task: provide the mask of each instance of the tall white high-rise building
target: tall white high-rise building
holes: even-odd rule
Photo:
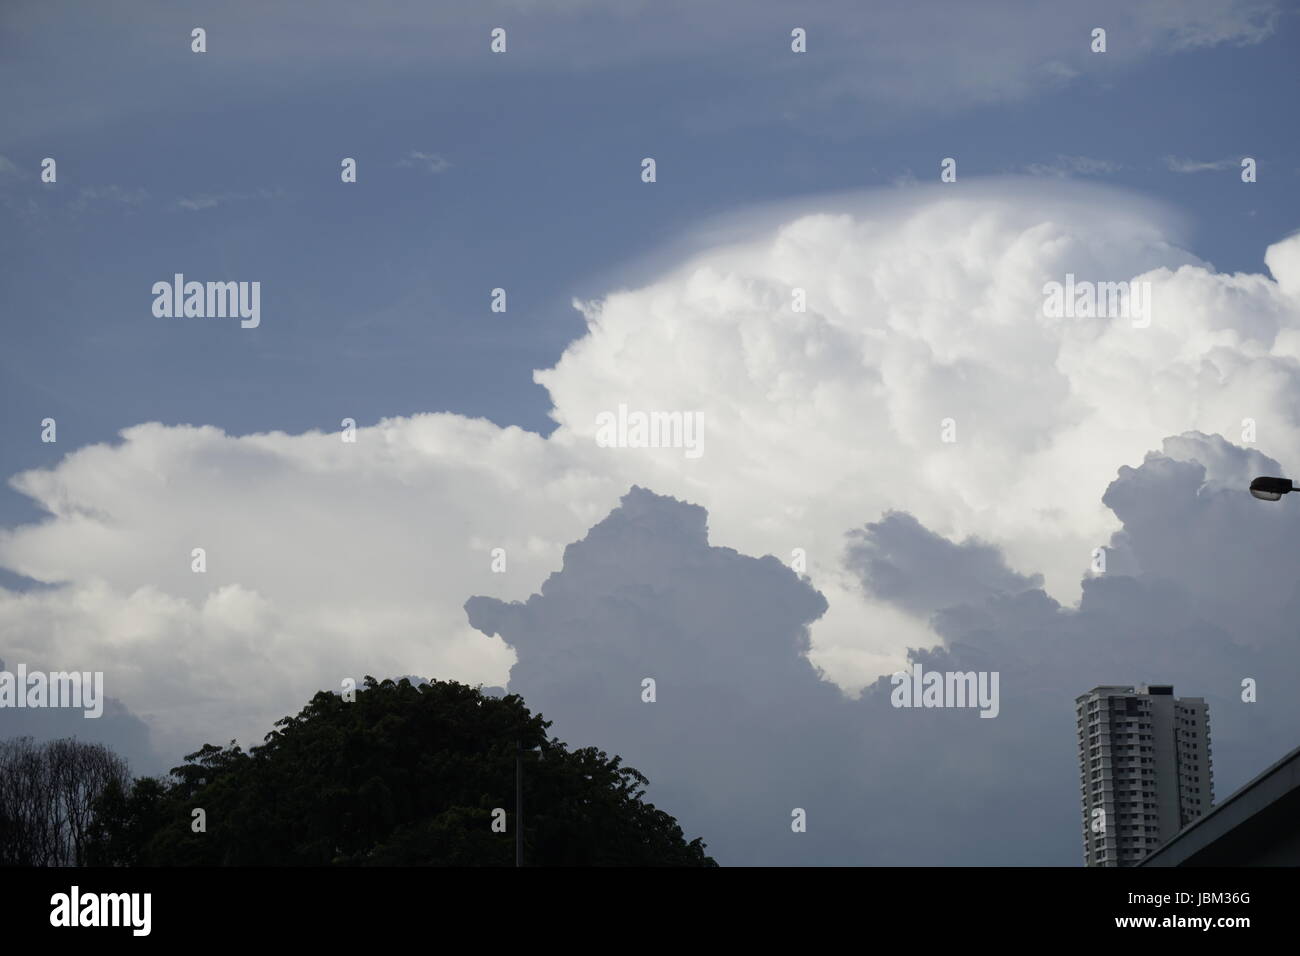
[[[1087,866],[1132,866],[1212,808],[1213,791],[1208,710],[1203,698],[1174,698],[1172,685],[1141,685],[1136,686],[1099,686],[1076,698],[1085,862]]]

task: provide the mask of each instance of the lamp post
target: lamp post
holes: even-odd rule
[[[537,749],[539,760],[545,756],[541,748],[524,748],[521,739],[516,739],[516,819],[515,844],[515,867],[522,867],[524,855],[523,800],[523,758],[525,753],[533,749]]]
[[[516,867],[523,867],[523,797],[522,785],[523,763],[523,749],[521,740],[516,740],[516,844],[515,863]]]
[[[1284,495],[1296,489],[1292,481],[1284,478],[1270,477],[1257,477],[1250,484],[1250,493],[1255,497],[1262,500],[1271,501],[1278,500]]]

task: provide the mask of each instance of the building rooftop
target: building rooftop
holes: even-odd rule
[[[1296,819],[1300,817],[1300,748],[1299,746],[1213,808],[1210,812],[1191,823],[1146,857],[1139,866],[1242,865],[1245,861],[1269,864],[1279,836],[1294,829]]]

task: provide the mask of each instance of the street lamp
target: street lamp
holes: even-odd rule
[[[523,792],[522,788],[523,768],[523,755],[524,751],[522,741],[516,740],[516,797],[515,846],[516,850],[515,861],[515,867],[523,867],[524,844],[523,837]]]
[[[1283,478],[1271,477],[1258,477],[1251,482],[1250,491],[1253,496],[1261,500],[1272,501],[1278,500],[1284,495],[1296,489],[1291,480]]]
[[[540,746],[533,748],[524,748],[522,741],[516,739],[516,789],[515,804],[516,814],[515,837],[515,867],[523,867],[524,850],[523,811],[523,773],[524,755],[534,750],[538,752],[539,759],[544,759],[544,752]]]

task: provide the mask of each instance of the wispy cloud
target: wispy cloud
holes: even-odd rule
[[[75,200],[69,204],[69,208],[77,212],[85,211],[90,208],[115,205],[135,206],[146,201],[150,196],[144,188],[129,188],[114,184],[103,186],[85,186],[80,189]]]
[[[1239,166],[1240,159],[1231,158],[1214,161],[1201,161],[1189,159],[1182,159],[1172,156],[1166,156],[1165,161],[1169,169],[1178,173],[1194,173],[1212,171],[1221,171]]]
[[[422,168],[431,174],[436,174],[447,170],[451,165],[445,158],[438,154],[421,152],[413,150],[405,157],[397,162],[396,166],[411,168]]]
[[[274,190],[263,188],[253,192],[241,192],[231,191],[215,194],[201,194],[176,200],[176,206],[187,211],[200,211],[235,202],[259,199],[270,199],[277,198],[282,195],[282,191],[278,188]]]
[[[1064,178],[1074,175],[1094,176],[1111,174],[1123,169],[1122,165],[1111,161],[1083,156],[1071,156],[1058,154],[1053,162],[1031,164],[1025,167],[1025,172],[1037,176],[1049,176]]]
[[[29,218],[40,218],[53,214],[77,214],[116,207],[136,207],[150,199],[148,192],[141,187],[131,188],[115,184],[82,186],[78,188],[40,181],[40,170],[36,168],[24,168],[0,153],[0,204]],[[36,188],[27,188],[34,183]]]

